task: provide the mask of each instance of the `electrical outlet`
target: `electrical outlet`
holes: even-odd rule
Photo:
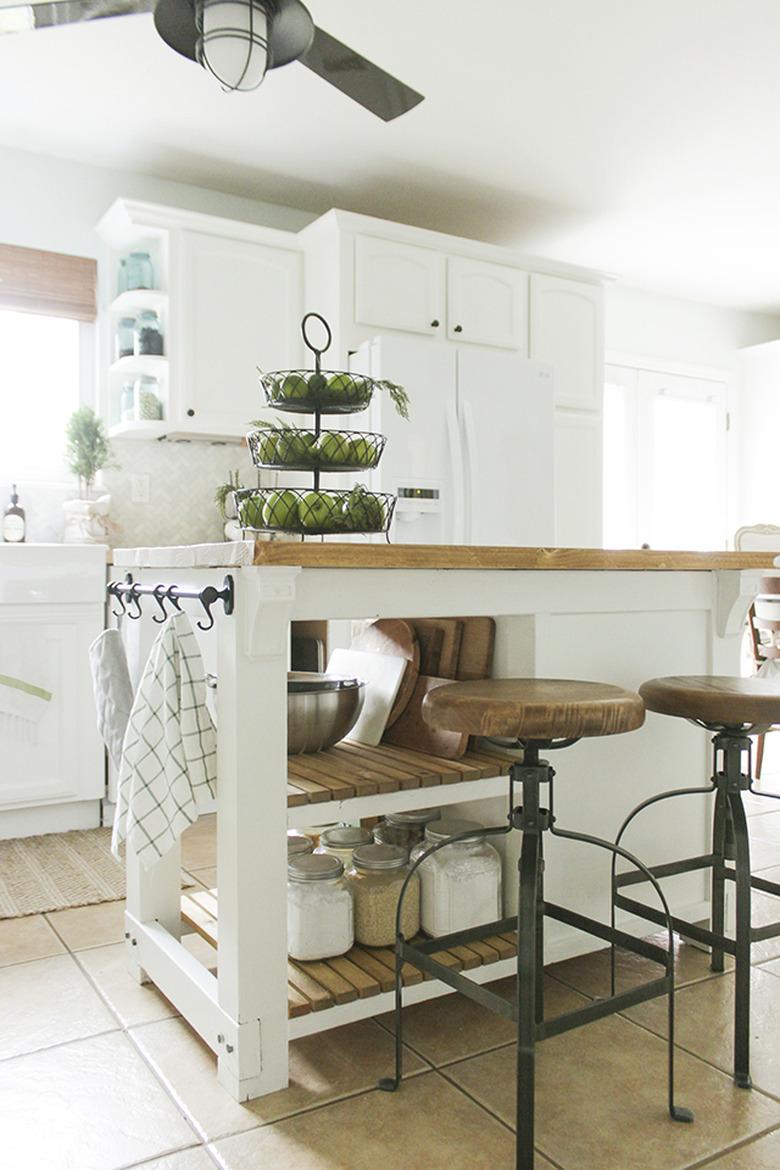
[[[132,503],[142,504],[150,502],[150,476],[147,474],[133,474],[130,478],[130,485],[131,489],[130,494]]]

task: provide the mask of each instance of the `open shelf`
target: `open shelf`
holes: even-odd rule
[[[394,951],[390,948],[371,948],[356,945],[343,956],[312,962],[288,960],[288,1017],[291,1022],[291,1035],[301,1035],[338,1026],[348,1020],[379,1014],[391,1009],[393,996]],[[438,952],[433,957],[455,970],[463,971],[480,983],[515,973],[516,938],[508,933],[488,937],[480,941]],[[182,895],[182,917],[185,923],[214,947],[218,947],[218,895],[216,889],[195,891],[189,890]],[[409,1000],[420,1000],[451,992],[451,988],[427,976],[406,963],[402,972],[404,987],[410,989]]]
[[[142,310],[154,310],[158,312],[164,312],[168,305],[168,293],[161,290],[155,289],[135,289],[125,291],[112,300],[109,306],[109,311],[118,315],[135,315]]]
[[[288,757],[288,825],[295,827],[329,823],[436,804],[447,804],[499,795],[507,791],[506,777],[513,761],[512,757],[485,749],[471,750],[459,759],[445,759],[405,748],[382,744],[374,747],[346,740],[325,751]],[[432,792],[438,788],[446,788],[446,792]]]
[[[125,376],[142,375],[149,375],[159,379],[167,377],[168,367],[168,358],[163,355],[128,355],[111,363],[108,370],[112,374],[120,374]]]

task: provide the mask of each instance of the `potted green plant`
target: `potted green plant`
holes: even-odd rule
[[[79,498],[64,502],[65,523],[64,542],[69,543],[105,543],[108,537],[111,496],[105,493],[93,499],[92,493],[97,473],[114,465],[111,447],[103,422],[89,406],[82,406],[73,413],[66,427],[66,464],[78,480]]]
[[[237,515],[233,500],[233,492],[242,487],[240,472],[237,468],[234,472],[228,472],[228,482],[219,485],[216,490],[214,500],[223,522],[225,539],[230,541],[241,540],[241,528],[236,519]]]

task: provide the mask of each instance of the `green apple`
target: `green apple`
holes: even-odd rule
[[[327,381],[327,388],[329,397],[336,399],[343,399],[348,402],[352,399],[353,391],[353,379],[349,374],[339,372],[331,375]]]
[[[286,490],[274,491],[267,497],[263,511],[263,522],[266,527],[283,528],[296,528],[298,524],[298,498],[292,491]]]
[[[350,461],[364,467],[368,467],[372,465],[375,459],[376,453],[376,447],[372,440],[366,437],[360,437],[350,440]]]
[[[277,455],[278,461],[288,465],[292,464],[303,463],[307,465],[311,464],[311,456],[316,440],[314,435],[302,430],[288,429],[278,432],[277,440]]]
[[[327,386],[327,381],[324,375],[320,373],[314,372],[308,376],[307,383],[307,396],[317,398]]]
[[[242,527],[250,529],[258,529],[263,527],[263,496],[251,495],[235,501],[239,520]]]
[[[345,517],[348,527],[356,531],[377,531],[384,528],[384,511],[381,499],[368,493],[361,493],[357,495],[353,494],[346,502]]]
[[[267,430],[262,432],[254,432],[259,435],[257,442],[257,451],[258,457],[262,463],[275,463],[277,455],[277,433],[272,430]]]
[[[338,432],[325,431],[318,438],[315,445],[316,452],[321,462],[333,465],[342,465],[351,462],[351,443],[344,435]]]
[[[341,521],[341,503],[339,499],[325,492],[311,491],[302,498],[299,508],[299,517],[301,525],[306,528],[327,531],[337,530]]]
[[[281,397],[285,400],[305,399],[309,397],[310,390],[307,378],[295,373],[286,376],[281,385],[280,392]]]

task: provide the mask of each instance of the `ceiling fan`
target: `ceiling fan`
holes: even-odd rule
[[[253,90],[261,84],[266,72],[297,60],[357,103],[387,122],[410,110],[424,97],[315,25],[302,0],[64,0],[52,3],[0,6],[0,34],[89,21],[104,18],[153,12],[157,32],[172,49],[208,69],[226,90]]]

